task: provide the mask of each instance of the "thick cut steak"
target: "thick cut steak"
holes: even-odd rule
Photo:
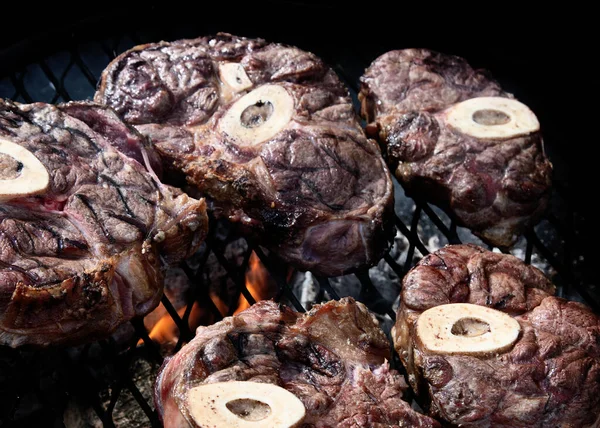
[[[190,185],[213,203],[214,212],[240,224],[275,254],[299,268],[330,276],[344,273],[377,263],[389,245],[392,229],[393,185],[377,144],[365,136],[356,117],[348,92],[333,71],[314,55],[292,47],[220,34],[214,37],[138,46],[116,58],[103,73],[95,100],[113,107],[123,118],[149,137],[163,158],[166,169],[185,174]]]
[[[402,377],[388,366],[390,355],[388,342],[375,319],[364,306],[350,298],[315,306],[308,314],[300,314],[271,301],[261,301],[245,311],[209,327],[200,327],[194,339],[164,365],[157,379],[154,401],[166,427],[198,426],[190,415],[188,394],[191,389],[200,385],[219,382],[244,381],[275,384],[294,394],[303,404],[307,414],[301,427],[439,427],[438,423],[412,410],[409,404],[401,399],[406,386]]]
[[[392,334],[396,348],[409,374],[409,380],[414,390],[430,404],[430,413],[456,426],[477,427],[590,427],[600,424],[600,318],[584,305],[552,296],[554,288],[541,272],[512,256],[494,253],[472,245],[447,246],[425,258],[404,278],[401,304]],[[446,319],[432,317],[431,314],[445,314]],[[427,332],[441,333],[440,340]]]
[[[72,344],[105,336],[119,325],[135,316],[146,314],[157,305],[162,294],[164,264],[177,262],[195,252],[206,233],[207,219],[204,201],[192,199],[177,189],[162,184],[152,170],[148,171],[143,165],[151,165],[156,156],[147,148],[143,137],[105,107],[78,103],[58,107],[41,103],[26,105],[0,100],[0,343],[15,346],[26,344],[43,345],[62,343]],[[70,115],[75,110],[82,115],[92,117],[93,127]],[[133,157],[125,156],[120,148]]]
[[[546,208],[550,192],[552,167],[545,155],[538,121],[530,110],[507,93],[485,71],[472,69],[463,59],[421,49],[409,49],[388,52],[374,61],[361,79],[362,114],[369,124],[366,130],[386,147],[388,164],[411,195],[439,205],[461,224],[469,228],[486,242],[499,247],[510,247],[529,224],[534,224]]]

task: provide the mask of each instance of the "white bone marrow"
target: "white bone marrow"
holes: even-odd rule
[[[200,426],[208,426],[216,428],[253,428],[257,427],[290,428],[298,427],[304,419],[306,411],[304,405],[295,395],[283,388],[273,384],[237,381],[199,385],[189,390],[187,398],[187,403],[190,415],[194,422]]]
[[[520,324],[511,316],[501,311],[478,305],[463,303],[456,303],[437,306],[427,310],[420,315],[416,323],[416,335],[426,349],[432,352],[446,354],[483,355],[503,352],[510,348],[518,339],[521,329]]]
[[[236,139],[239,144],[245,146],[253,146],[269,140],[277,134],[290,122],[294,109],[294,100],[284,87],[268,83],[246,94],[232,105],[220,121],[219,130],[229,137]]]
[[[19,172],[5,179],[0,179],[0,202],[8,201],[17,198],[30,196],[40,194],[46,191],[49,185],[50,179],[48,172],[40,160],[32,153],[24,147],[15,143],[0,138],[0,153],[13,159],[19,164]]]
[[[449,125],[463,133],[476,138],[487,139],[507,139],[539,131],[540,125],[536,116],[526,105],[514,99],[502,97],[475,97],[454,105],[445,112]]]

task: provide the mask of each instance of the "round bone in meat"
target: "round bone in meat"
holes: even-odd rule
[[[201,385],[189,390],[187,398],[189,411],[195,422],[200,426],[208,426],[218,428],[250,428],[257,427],[290,428],[297,427],[303,421],[306,412],[303,404],[295,395],[285,389],[273,384],[237,381]],[[236,412],[234,407],[236,402],[249,405],[241,407],[241,412]]]
[[[344,427],[403,427],[436,428],[440,426],[436,421],[418,413],[402,398],[406,385],[402,376],[387,365],[391,357],[389,344],[375,317],[361,304],[349,297],[312,306],[311,312],[301,314],[273,301],[260,301],[244,311],[207,327],[199,328],[194,338],[167,362],[163,365],[155,384],[155,405],[161,420],[166,427],[246,426],[251,427],[292,426],[304,416],[300,426],[315,428]],[[261,418],[270,410],[271,414],[298,415],[277,426]],[[216,413],[220,419],[205,420],[209,413]],[[214,388],[229,388],[225,392]],[[229,411],[241,416],[231,415]]]
[[[206,233],[208,223],[205,201],[191,198],[178,189],[162,184],[152,169],[152,150],[142,136],[106,108],[92,103],[72,103],[56,106],[43,103],[21,104],[0,98],[0,267],[0,345],[23,346],[73,345],[106,337],[120,325],[137,316],[144,316],[159,304],[163,291],[165,268],[193,255],[200,245]]]
[[[237,93],[245,90],[251,88],[253,84],[246,73],[242,65],[238,63],[223,63],[219,65],[219,77],[222,83],[230,88],[231,92]]]
[[[241,230],[282,260],[298,269],[325,276],[337,276],[375,265],[388,249],[393,237],[393,184],[379,146],[366,136],[355,114],[349,92],[331,68],[315,55],[290,46],[220,33],[213,36],[138,46],[118,56],[102,74],[95,100],[109,106],[146,136],[162,158],[166,182],[177,184],[185,176],[189,191],[207,197],[215,215],[241,225]]]
[[[502,97],[476,97],[454,105],[447,110],[447,121],[451,126],[472,137],[486,139],[507,139],[539,131],[540,127],[537,117],[526,105],[514,99]]]
[[[291,119],[294,109],[294,100],[282,86],[276,85],[264,85],[247,94],[237,101],[228,111],[220,122],[220,131],[230,137],[235,137],[243,146],[251,146],[268,140],[280,132]]]
[[[394,343],[415,393],[429,409],[430,413],[446,421],[448,426],[473,427],[596,427],[600,412],[600,318],[583,304],[554,297],[555,287],[541,271],[512,255],[497,253],[472,245],[450,245],[426,256],[403,279],[401,301],[393,333]],[[438,325],[438,331],[429,331],[424,334],[461,335],[471,336],[460,352],[451,353],[447,347],[456,345],[462,337],[444,341],[445,353],[432,350],[431,340],[422,340],[417,331],[417,323],[422,328],[429,324]],[[478,336],[483,337],[488,329],[499,337],[498,352],[468,354]],[[510,343],[517,331],[502,328],[502,318],[496,326],[486,312],[497,315],[502,312],[518,323],[521,330],[516,341],[506,349],[501,350],[501,345]],[[452,303],[478,305],[484,313],[448,310]],[[432,308],[440,310],[449,318],[431,321]]]
[[[417,336],[426,349],[436,353],[453,354],[458,353],[468,355],[500,353],[512,346],[519,336],[520,326],[516,320],[507,314],[490,308],[472,304],[457,303],[437,306],[427,310],[420,315],[416,324],[416,330]]]
[[[0,179],[0,202],[8,201],[15,198],[28,196],[43,193],[47,188],[49,184],[49,175],[43,164],[28,150],[22,146],[9,141],[5,139],[0,138],[0,154],[4,154],[14,159],[18,164],[18,173],[13,177],[6,179]]]
[[[367,132],[378,139],[386,152],[388,164],[409,195],[415,195],[442,208],[460,225],[468,228],[485,242],[495,247],[506,248],[513,246],[520,235],[539,220],[548,205],[552,180],[552,165],[545,154],[543,138],[537,118],[527,107],[514,99],[513,95],[503,90],[487,71],[474,69],[462,58],[422,49],[406,49],[387,52],[374,61],[362,77],[360,97],[363,117],[368,121]]]

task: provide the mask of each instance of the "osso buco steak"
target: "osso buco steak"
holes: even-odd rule
[[[411,386],[429,405],[431,415],[449,422],[453,426],[476,427],[596,427],[600,421],[600,318],[583,304],[553,297],[554,287],[539,270],[510,255],[496,253],[471,245],[448,246],[427,256],[405,276],[396,324],[392,333],[396,348],[408,372]]]
[[[201,243],[208,227],[204,201],[190,198],[179,190],[162,184],[153,170],[152,163],[158,160],[141,135],[120,120],[115,113],[104,107],[86,103],[58,107],[41,103],[26,105],[0,100],[0,343],[15,346],[26,344],[41,345],[79,342],[105,337],[119,325],[135,316],[146,314],[157,305],[162,294],[164,264],[177,262],[193,253]],[[85,117],[93,126],[89,126],[74,116]],[[123,149],[131,158],[118,150]]]
[[[409,49],[388,52],[374,61],[361,79],[362,114],[369,124],[366,129],[386,147],[388,165],[413,197],[434,203],[445,209],[460,224],[469,228],[486,242],[499,247],[510,247],[529,225],[535,224],[547,206],[550,192],[552,167],[545,155],[538,119],[530,109],[501,88],[486,71],[472,69],[464,59],[421,49]]]
[[[324,275],[339,275],[377,263],[389,246],[393,224],[393,185],[377,144],[366,138],[354,112],[348,92],[333,71],[314,55],[294,47],[220,34],[214,37],[138,46],[120,55],[104,71],[95,100],[113,107],[121,116],[149,138],[164,159],[166,169],[184,174],[191,187],[207,197],[214,212],[242,225],[246,232],[278,256],[296,267]]]

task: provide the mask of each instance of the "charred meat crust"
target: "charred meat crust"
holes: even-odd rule
[[[577,427],[593,426],[600,416],[600,318],[584,305],[552,296],[555,288],[540,271],[512,256],[494,253],[472,245],[458,245],[446,247],[426,257],[408,273],[403,282],[403,289],[396,323],[392,333],[394,344],[408,373],[411,386],[424,401],[429,403],[431,415],[443,419],[453,426],[479,427],[483,426],[522,427],[572,426]],[[415,333],[415,322],[425,309],[448,303],[471,303],[499,310],[513,316],[521,326],[521,334],[512,347],[503,352],[476,356],[433,353],[425,348]]]
[[[95,100],[109,105],[147,136],[162,156],[165,169],[185,174],[192,188],[210,200],[217,213],[243,225],[244,231],[294,267],[329,276],[339,275],[375,264],[389,247],[393,231],[393,185],[377,144],[366,138],[355,115],[348,92],[331,69],[315,56],[294,47],[241,38],[226,34],[217,36],[140,46],[122,54],[114,60],[104,72]],[[272,84],[285,89],[293,104],[290,121],[275,135],[255,144],[243,144],[240,140],[222,132],[221,125],[227,118],[227,113],[244,95]],[[237,92],[220,79],[220,68],[233,63],[251,86]]]
[[[207,226],[205,203],[188,197],[179,190],[163,185],[144,165],[151,167],[152,154],[142,136],[123,122],[108,108],[88,103],[74,103],[57,107],[41,103],[26,105],[0,100],[0,137],[25,148],[37,158],[50,174],[50,183],[45,192],[31,196],[15,198],[2,203],[0,207],[0,343],[15,346],[25,345],[73,344],[105,337],[119,325],[135,316],[146,314],[158,304],[162,292],[163,262],[176,262],[193,253],[203,240]],[[129,147],[131,158],[118,151]]]
[[[360,95],[363,117],[370,123],[366,130],[384,146],[388,164],[411,196],[429,201],[443,208],[460,224],[469,228],[487,243],[500,247],[511,247],[528,226],[536,223],[547,207],[550,193],[552,166],[545,155],[540,130],[522,135],[497,139],[475,138],[452,127],[445,116],[449,108],[463,101],[477,97],[499,97],[512,98],[511,94],[504,92],[485,70],[475,70],[461,58],[420,49],[408,49],[388,52],[374,61],[362,77]]]
[[[315,306],[308,314],[302,315],[271,301],[262,301],[236,316],[227,318],[209,327],[200,327],[194,339],[177,354],[162,366],[155,388],[155,403],[165,426],[195,426],[189,417],[185,402],[188,390],[200,384],[235,380],[274,383],[295,394],[305,406],[307,414],[302,427],[366,427],[371,426],[438,427],[437,422],[415,412],[401,398],[406,385],[400,375],[388,367],[389,345],[377,322],[364,306],[350,298]]]

